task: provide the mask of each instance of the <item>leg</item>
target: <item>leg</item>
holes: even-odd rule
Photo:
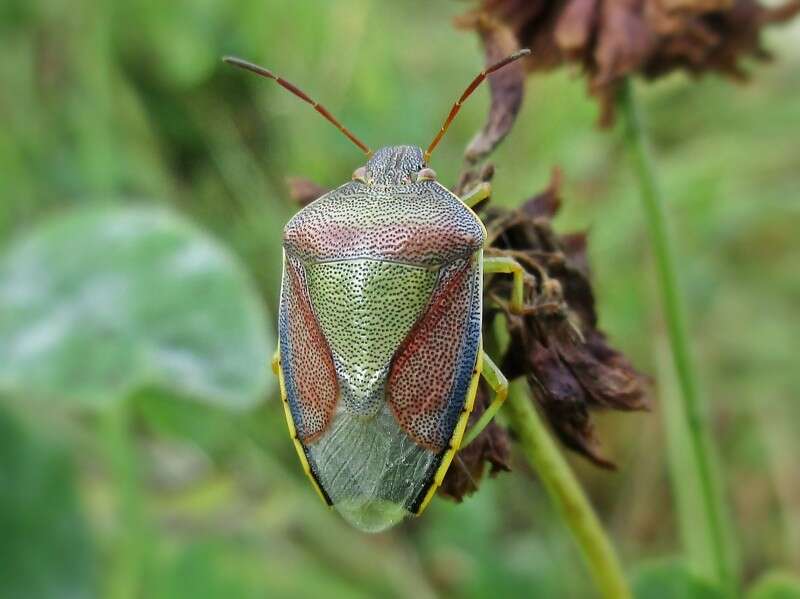
[[[271,362],[272,370],[275,375],[279,375],[280,363],[280,348],[278,347],[275,351]]]
[[[499,368],[491,359],[487,354],[481,351],[482,369],[481,374],[494,392],[494,396],[490,404],[479,419],[465,435],[461,447],[465,447],[475,439],[484,429],[495,416],[505,400],[508,393],[508,381]]]
[[[484,273],[504,273],[513,275],[513,287],[511,301],[511,310],[516,313],[522,313],[524,308],[524,282],[525,272],[522,266],[514,259],[510,257],[496,256],[491,256],[483,258],[483,267]]]
[[[473,207],[490,196],[491,194],[491,184],[487,182],[482,182],[474,187],[460,199],[463,203],[469,207]]]

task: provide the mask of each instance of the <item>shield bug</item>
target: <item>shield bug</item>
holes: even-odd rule
[[[309,104],[368,156],[367,163],[354,171],[352,180],[325,194],[298,212],[285,227],[283,237],[283,272],[279,314],[279,346],[273,365],[279,380],[289,431],[304,469],[321,498],[360,530],[383,531],[411,514],[419,515],[430,501],[460,447],[469,443],[493,418],[507,394],[507,380],[481,347],[482,287],[484,273],[513,274],[512,310],[523,310],[523,268],[510,258],[484,257],[485,227],[470,207],[489,196],[488,182],[460,199],[441,184],[427,163],[465,100],[489,74],[529,53],[522,49],[478,74],[454,105],[425,153],[417,146],[389,146],[373,152],[324,108],[293,84],[263,68],[234,57],[224,61],[273,80]],[[465,432],[481,374],[495,392],[491,404],[469,432]]]

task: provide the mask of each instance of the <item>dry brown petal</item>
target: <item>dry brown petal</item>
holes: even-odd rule
[[[583,263],[569,259],[563,261],[562,265],[551,269],[550,273],[561,285],[563,298],[568,306],[573,321],[578,323],[582,331],[594,328],[597,324],[597,317],[594,298],[588,274],[582,269],[589,269],[584,255]]]
[[[568,260],[570,265],[574,268],[588,280],[590,274],[587,255],[588,235],[584,232],[566,234],[561,236],[561,243],[564,253]]]
[[[565,50],[558,45],[555,38],[555,30],[558,21],[559,11],[557,5],[553,4],[543,11],[540,20],[534,29],[536,33],[530,37],[520,37],[521,44],[526,42],[532,53],[526,64],[528,70],[550,70],[562,65],[567,57]]]
[[[575,58],[589,44],[593,30],[596,25],[598,9],[598,0],[571,0],[566,4],[557,21],[555,29],[555,39],[559,47],[563,49],[570,57]]]
[[[759,17],[761,24],[780,23],[786,22],[800,14],[800,0],[795,0],[776,7],[765,8]]]
[[[493,179],[495,171],[493,163],[486,163],[479,167],[470,164],[459,176],[457,184],[452,190],[456,196],[463,197],[465,193],[473,189],[478,184],[482,182],[489,182]]]
[[[529,361],[531,371],[528,375],[528,381],[555,433],[565,445],[583,455],[599,466],[610,469],[615,467],[613,463],[601,454],[589,413],[589,408],[584,391],[567,366],[556,353],[535,341],[530,348]]]
[[[290,197],[302,207],[310,203],[329,191],[330,190],[308,179],[301,177],[288,177],[287,181]]]
[[[569,370],[584,390],[586,403],[592,407],[611,408],[627,411],[645,409],[647,406],[642,395],[641,380],[638,374],[621,354],[608,346],[604,335],[593,329],[582,344],[557,342],[556,346],[558,354],[563,361],[569,365]]]
[[[547,188],[542,192],[525,201],[518,210],[530,219],[534,219],[543,217],[549,220],[558,212],[561,206],[561,200],[560,196],[562,181],[562,174],[560,168],[556,167],[551,171],[551,179]]]
[[[618,0],[604,3],[601,13],[597,44],[593,59],[596,67],[592,80],[592,87],[604,87],[624,77],[627,73],[636,71],[648,58],[656,41],[652,31],[648,28],[641,10],[641,2],[637,0]]]
[[[487,120],[484,126],[469,143],[465,151],[465,159],[471,163],[478,162],[488,155],[506,136],[511,129],[521,106],[524,93],[525,71],[521,61],[517,61],[488,76],[491,98],[491,103]],[[479,14],[475,19],[465,19],[459,22],[460,26],[474,28],[479,35],[484,46],[487,65],[496,63],[519,49],[517,40],[511,29],[499,21]]]

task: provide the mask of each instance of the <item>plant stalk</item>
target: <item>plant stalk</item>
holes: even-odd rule
[[[723,500],[716,483],[708,425],[702,405],[690,352],[684,305],[677,274],[675,254],[668,229],[664,198],[650,153],[647,138],[631,81],[627,79],[623,82],[619,99],[625,132],[625,141],[639,186],[651,245],[656,265],[656,272],[670,347],[670,352],[678,383],[690,450],[687,457],[696,473],[700,485],[699,494],[702,504],[699,508],[713,554],[712,558],[717,582],[732,597],[736,591],[736,584],[728,542],[731,536],[725,525]],[[668,443],[673,444],[679,441],[668,433]],[[676,490],[684,481],[673,481]]]
[[[593,580],[601,596],[608,599],[625,599],[631,596],[620,562],[612,545],[587,498],[570,468],[530,400],[526,386],[521,383],[514,383],[510,386],[508,398],[504,407],[526,457],[536,472],[579,547],[588,567]]]
[[[111,565],[107,591],[107,595],[113,599],[133,599],[141,595],[141,586],[144,576],[148,537],[144,514],[143,500],[140,485],[140,476],[135,446],[131,429],[130,406],[128,402],[122,401],[117,405],[108,407],[102,422],[108,461],[116,502],[116,523],[111,550]]]

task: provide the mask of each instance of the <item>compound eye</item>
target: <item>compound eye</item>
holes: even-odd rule
[[[435,171],[431,168],[425,167],[420,170],[416,175],[416,182],[427,181],[437,180],[437,175]]]
[[[354,171],[352,175],[352,180],[360,182],[366,184],[366,166],[361,166]]]

